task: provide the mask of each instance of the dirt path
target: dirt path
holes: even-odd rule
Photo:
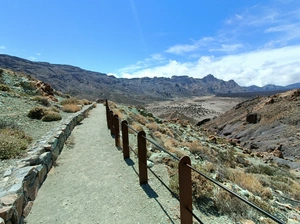
[[[90,116],[73,130],[72,135],[75,144],[73,148],[64,147],[63,151],[57,161],[57,166],[52,169],[43,185],[39,191],[30,214],[25,221],[30,224],[43,223],[102,223],[179,223],[178,217],[179,211],[179,203],[176,199],[172,198],[169,192],[160,184],[156,178],[149,174],[149,185],[140,186],[137,173],[138,167],[134,158],[125,162],[121,153],[114,145],[114,139],[111,137],[106,125],[105,114],[105,106],[98,104],[97,107],[90,112]],[[166,168],[162,165],[155,165],[152,169],[168,183]]]

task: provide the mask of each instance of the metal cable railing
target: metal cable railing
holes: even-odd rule
[[[186,194],[180,192],[180,197],[177,196],[155,173],[151,168],[147,167],[146,148],[146,143],[147,141],[154,145],[159,149],[167,154],[177,161],[179,161],[179,178],[184,177],[183,183],[179,182],[179,186],[188,189],[190,196],[188,197],[192,197],[191,186],[191,176],[190,172],[193,171],[202,176],[219,187],[226,191],[253,208],[262,213],[274,221],[278,223],[283,224],[284,222],[280,220],[276,217],[262,209],[257,206],[251,202],[243,198],[231,190],[227,188],[217,181],[198,170],[191,166],[189,157],[185,156],[180,159],[159,145],[153,140],[146,137],[146,133],[143,131],[138,131],[133,128],[125,121],[125,126],[121,126],[127,128],[126,132],[127,136],[123,136],[123,128],[122,131],[122,137],[119,133],[119,127],[115,127],[117,125],[113,125],[113,113],[110,118],[109,114],[108,116],[109,110],[108,105],[106,100],[107,108],[107,118],[111,121],[107,120],[108,128],[114,133],[115,137],[121,137],[123,140],[123,148],[127,147],[131,151],[139,158],[139,162],[140,184],[147,183],[148,179],[146,170],[149,170],[172,195],[180,202],[181,210],[181,219],[189,221],[182,221],[182,223],[192,223],[192,217],[193,217],[200,223],[204,223],[192,212],[192,198],[189,199],[183,198],[184,202],[180,201],[181,197],[185,197]],[[138,153],[135,152],[129,144],[128,139],[128,129],[132,130],[136,134],[138,138]],[[186,186],[184,186],[185,182],[190,182],[190,187],[186,188]],[[118,126],[121,120],[115,115],[117,119]],[[185,171],[180,171],[180,167],[186,167],[185,169],[181,168]],[[183,173],[188,175],[190,179],[186,179],[185,175]],[[124,140],[126,140],[128,144],[124,144]],[[141,155],[139,154],[143,154],[141,161],[140,160]],[[187,168],[191,171],[187,172]],[[118,144],[116,139],[116,145]],[[186,215],[187,213],[191,216]]]

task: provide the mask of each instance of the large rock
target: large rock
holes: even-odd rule
[[[249,113],[248,115],[247,113],[246,120],[248,123],[256,124],[260,122],[261,116],[257,113]]]

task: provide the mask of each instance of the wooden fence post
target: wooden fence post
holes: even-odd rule
[[[122,134],[122,139],[123,155],[124,159],[126,159],[130,158],[129,147],[128,129],[128,123],[125,119],[124,122],[123,120],[121,124]]]
[[[110,127],[111,135],[114,135],[114,130],[113,115],[113,111],[110,110],[109,112],[110,116],[109,115],[110,123]]]
[[[109,111],[108,100],[106,99],[105,103],[106,101],[106,113],[107,125],[108,129],[110,129],[109,118]]]
[[[113,118],[114,131],[115,145],[117,148],[120,144],[118,143],[120,143],[119,140],[120,135],[119,128],[119,122],[118,115],[114,115]]]
[[[178,168],[179,176],[179,187],[180,207],[180,214],[181,224],[192,224],[193,220],[192,215],[192,185],[191,174],[191,170],[187,165],[187,164],[191,165],[191,159],[187,156],[185,156],[180,159]]]
[[[144,131],[140,131],[138,134],[138,155],[139,171],[140,185],[149,183],[148,182],[147,171],[147,156],[146,139],[146,134]]]

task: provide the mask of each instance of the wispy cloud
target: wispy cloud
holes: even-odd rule
[[[133,72],[134,72],[141,69],[145,69],[150,67],[157,66],[161,64],[166,62],[167,61],[163,55],[161,54],[154,54],[150,56],[150,57],[131,65],[129,65],[123,68],[118,70],[118,72],[120,72],[122,74]]]
[[[212,74],[221,79],[227,80],[232,79],[244,86],[255,85],[261,86],[272,83],[279,85],[287,85],[293,83],[300,82],[300,13],[298,5],[298,1],[292,0],[288,2],[272,1],[262,2],[244,10],[236,13],[224,20],[224,26],[219,30],[215,36],[204,37],[197,40],[175,45],[170,47],[159,55],[161,60],[155,60],[153,56],[119,71],[119,76],[128,78],[139,77],[153,77],[157,76],[168,77],[175,75],[188,75],[194,77],[201,78],[208,74]],[[182,56],[181,61],[173,58],[179,55]],[[154,63],[160,61],[160,64]]]
[[[0,50],[3,50],[7,48],[4,46],[0,46]]]
[[[195,51],[201,47],[205,46],[209,46],[207,45],[214,40],[213,39],[212,37],[205,37],[201,39],[197,41],[196,41],[192,44],[179,44],[172,46],[165,51],[165,52],[174,54],[179,55],[181,54]]]
[[[163,65],[145,69],[137,70],[135,72],[127,73],[123,73],[122,77],[126,78],[143,77],[170,77],[174,75],[186,75],[198,78],[201,78],[208,74],[213,74],[217,77],[226,80],[232,79],[244,86],[255,85],[261,86],[272,83],[279,85],[286,85],[297,82],[300,82],[300,45],[293,46],[274,49],[263,49],[240,54],[228,55],[223,57],[205,56],[200,57],[198,61],[194,62],[179,62],[175,60],[171,60],[167,63]]]
[[[244,46],[241,44],[223,44],[222,43],[221,48],[210,49],[209,51],[211,52],[216,51],[218,51],[230,53],[234,52],[238,49],[242,48]]]

